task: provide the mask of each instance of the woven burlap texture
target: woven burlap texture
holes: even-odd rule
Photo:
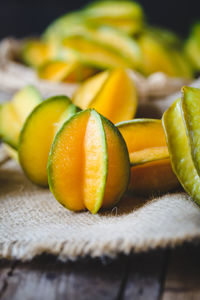
[[[149,201],[139,198],[131,198],[123,199],[118,206],[109,211],[105,211],[95,215],[88,212],[75,213],[67,210],[59,204],[48,190],[37,187],[31,184],[24,176],[16,162],[10,160],[0,165],[0,256],[6,258],[28,260],[42,253],[48,253],[56,255],[61,259],[74,259],[89,255],[93,257],[102,256],[108,256],[113,257],[120,253],[129,253],[133,250],[137,252],[144,251],[158,247],[172,246],[200,237],[200,210],[184,192],[166,195]]]
[[[118,206],[108,211],[101,212],[95,216],[88,212],[74,213],[62,207],[54,198],[48,189],[43,189],[35,186],[26,179],[17,163],[7,158],[1,146],[0,151],[0,257],[13,259],[28,260],[42,253],[48,253],[56,255],[62,260],[73,259],[89,255],[93,257],[102,256],[114,257],[119,253],[129,253],[133,250],[137,252],[159,247],[174,246],[183,242],[192,240],[200,237],[200,209],[185,193],[179,192],[152,199],[132,198],[123,199]],[[0,100],[7,99],[10,94],[27,83],[35,84],[45,95],[60,93],[72,94],[75,88],[73,85],[55,85],[40,81],[36,77],[32,70],[11,61],[7,57],[11,50],[17,48],[13,41],[6,40],[0,47],[0,56],[6,59],[1,59],[0,70],[0,89],[9,95],[2,95]],[[164,111],[180,94],[158,100],[157,96],[164,97],[169,93],[178,89],[184,81],[170,79],[159,73],[145,80],[136,74],[134,78],[140,99],[137,117],[153,117],[160,118]],[[193,83],[195,87],[200,87],[200,79]]]

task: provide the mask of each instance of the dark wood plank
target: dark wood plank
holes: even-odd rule
[[[126,300],[130,300],[134,299],[141,300],[155,300],[159,299],[162,286],[168,258],[168,250],[162,250],[158,251],[153,251],[149,253],[144,254],[140,254],[132,256],[130,263],[128,272],[128,276],[126,284],[124,288],[124,292],[123,299]]]
[[[16,263],[14,263],[10,261],[5,260],[1,259],[3,260],[0,260],[0,298],[6,289],[8,284],[8,278],[12,275],[15,264]]]
[[[169,263],[168,268],[166,275],[166,279],[163,294],[162,300],[199,300],[200,298],[200,245],[193,246],[195,245],[187,245],[176,249],[172,252]]]
[[[124,256],[119,259],[107,262],[106,264],[98,260],[84,260],[74,263],[63,263],[59,262],[53,257],[48,257],[44,256],[36,259],[29,263],[19,263],[13,271],[11,276],[7,277],[7,286],[4,290],[0,299],[3,300],[57,300],[70,299],[80,300],[117,299],[127,268],[128,258]]]

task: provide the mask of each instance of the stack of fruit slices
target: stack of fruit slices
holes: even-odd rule
[[[110,1],[98,1],[93,3],[78,11],[62,16],[49,25],[40,39],[31,39],[24,42],[21,57],[22,61],[36,70],[40,78],[53,81],[72,82],[80,82],[85,80],[98,72],[115,68],[129,68],[147,76],[155,72],[162,72],[172,77],[192,78],[194,74],[193,67],[187,58],[188,52],[184,50],[180,38],[171,32],[151,27],[146,24],[144,14],[142,8],[138,3],[131,1]]]

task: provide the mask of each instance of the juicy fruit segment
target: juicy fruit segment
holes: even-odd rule
[[[86,111],[78,114],[71,118],[68,122],[64,124],[62,128],[58,133],[55,138],[50,152],[48,164],[48,176],[49,186],[56,199],[63,205],[69,209],[74,211],[78,211],[84,209],[85,205],[83,199],[83,179],[84,165],[83,146],[84,138],[88,120],[90,115],[90,111]]]
[[[15,110],[14,109],[12,104],[10,103],[12,102],[8,102],[3,104],[0,106],[0,135],[3,141],[8,144],[12,147],[16,149],[17,149],[18,143],[18,139],[19,133],[21,129],[20,122]]]
[[[181,99],[179,99],[163,114],[163,123],[165,131],[171,161],[173,169],[183,187],[194,199],[198,203],[200,203],[200,179],[194,164],[191,154],[188,138],[184,124],[181,107]]]
[[[27,86],[22,89],[14,95],[12,101],[3,103],[0,107],[0,135],[5,143],[9,144],[9,145],[17,150],[20,131],[26,118],[36,105],[38,105],[42,100],[40,93],[32,86]]]
[[[27,86],[16,93],[13,98],[12,101],[13,106],[17,113],[21,121],[24,122],[30,112],[32,111],[35,106],[39,104],[42,100],[41,94],[39,92],[34,86],[29,85]]]
[[[161,160],[157,160],[136,166],[131,168],[131,179],[129,187],[129,190],[134,193],[140,195],[151,195],[163,193],[172,191],[178,188],[179,184],[178,180],[172,170],[172,169],[169,157]]]
[[[137,105],[137,94],[136,89],[126,70],[122,69],[117,69],[113,71],[103,87],[97,95],[92,101],[89,105],[89,107],[96,109],[96,110],[114,123],[116,123],[124,120],[128,120],[133,118],[135,114]]]
[[[59,202],[68,208],[75,211],[86,208],[95,214],[101,207],[106,207],[111,205],[121,198],[126,189],[129,178],[129,161],[128,154],[124,140],[114,125],[100,115],[94,110],[86,110],[77,114],[64,124],[60,131],[56,135],[49,157],[48,168],[49,183],[51,190]]]
[[[30,66],[36,68],[40,67],[42,65],[50,59],[52,54],[49,45],[41,41],[37,40],[30,40],[25,43],[23,48],[22,51],[22,58],[25,63]]]
[[[165,134],[163,129],[161,120],[153,119],[135,119],[130,121],[124,122],[122,122],[116,125],[120,131],[124,138],[127,144],[128,150],[130,154],[139,151],[155,147],[166,147],[166,143]]]
[[[119,123],[117,126],[125,140],[128,148],[131,166],[131,178],[129,186],[129,190],[137,194],[148,195],[156,193],[163,193],[177,188],[179,185],[178,181],[172,170],[165,138],[165,134],[163,129],[161,120],[151,119],[135,119],[135,120]]]
[[[159,147],[153,147],[138,151],[130,153],[130,161],[132,166],[135,165],[143,164],[148,162],[152,162],[152,161],[164,159],[169,157],[169,154],[168,149],[166,146],[163,146]]]
[[[112,47],[106,46],[90,37],[84,37],[81,35],[77,35],[75,36],[70,36],[66,38],[63,42],[63,46],[66,50],[66,55],[74,57],[81,62],[87,65],[94,66],[100,69],[103,69],[117,67],[129,67],[129,61],[125,57],[121,56],[117,50],[115,51]],[[63,54],[64,56],[64,51]]]
[[[82,81],[95,73],[96,71],[95,69],[91,67],[87,67],[75,61],[70,62],[58,61],[50,61],[44,65],[38,70],[38,74],[40,78],[57,82],[59,81],[70,82],[77,82]]]
[[[110,73],[108,72],[110,71],[104,71],[90,78],[83,83],[75,93],[73,97],[73,101],[76,105],[81,107],[83,109],[87,109],[91,101],[98,93],[107,79]]]
[[[90,79],[84,83],[79,89],[74,96],[74,102],[82,108],[87,108],[85,107],[93,108],[101,114],[110,120],[115,123],[125,120],[132,119],[135,114],[137,106],[137,93],[134,84],[127,71],[123,69],[115,69],[109,72],[109,71],[98,74],[94,78]]]
[[[76,109],[67,96],[55,96],[43,102],[35,108],[26,120],[20,135],[20,139],[18,153],[19,151],[19,160],[22,167],[25,173],[30,180],[35,183],[39,185],[46,186],[48,185],[47,170],[47,162],[50,149],[54,137],[59,125],[61,127],[60,120],[63,116],[64,111],[65,113],[65,118],[62,123],[74,113],[76,112]]]
[[[86,208],[91,211],[97,212],[102,204],[102,198],[103,200],[107,176],[108,160],[106,138],[105,133],[101,117],[96,113],[92,111],[88,120],[85,135],[83,149],[85,153],[84,157],[85,163],[84,162],[83,187],[83,200]]]

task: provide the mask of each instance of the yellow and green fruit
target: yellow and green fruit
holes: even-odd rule
[[[128,70],[119,68],[121,69],[115,69],[111,71],[107,71],[100,73],[89,79],[84,82],[76,92],[73,98],[73,102],[77,105],[84,109],[89,108],[93,108],[101,114],[110,120],[114,123],[120,122],[126,120],[132,119],[135,115],[137,107],[137,94],[136,89],[128,71]]]
[[[24,171],[27,177],[34,183],[43,186],[48,186],[47,169],[47,165],[48,157],[51,145],[53,141],[55,134],[65,121],[69,118],[79,110],[75,105],[71,103],[70,99],[66,96],[55,96],[44,101],[33,110],[26,120],[23,127],[21,131],[18,150],[19,160],[20,164]]]
[[[75,211],[79,211],[86,208],[94,214],[102,207],[104,208],[112,206],[121,199],[127,188],[129,182],[130,166],[129,158],[127,148],[123,138],[118,130],[112,123],[92,109],[88,109],[77,114],[68,120],[62,127],[57,134],[52,145],[48,162],[48,175],[50,188],[55,197],[62,205],[71,210]]]
[[[116,125],[125,139],[128,148],[131,166],[131,178],[128,190],[135,194],[144,195],[150,195],[164,193],[175,189],[180,185],[175,175],[172,170],[168,151],[165,138],[165,134],[163,129],[161,120],[151,119],[136,119],[134,120],[120,123]]]
[[[19,136],[22,126],[30,112],[42,101],[41,95],[35,87],[29,85],[17,92],[13,97],[12,101],[4,102],[0,107],[0,136],[5,144],[6,143],[15,149],[18,149]]]

